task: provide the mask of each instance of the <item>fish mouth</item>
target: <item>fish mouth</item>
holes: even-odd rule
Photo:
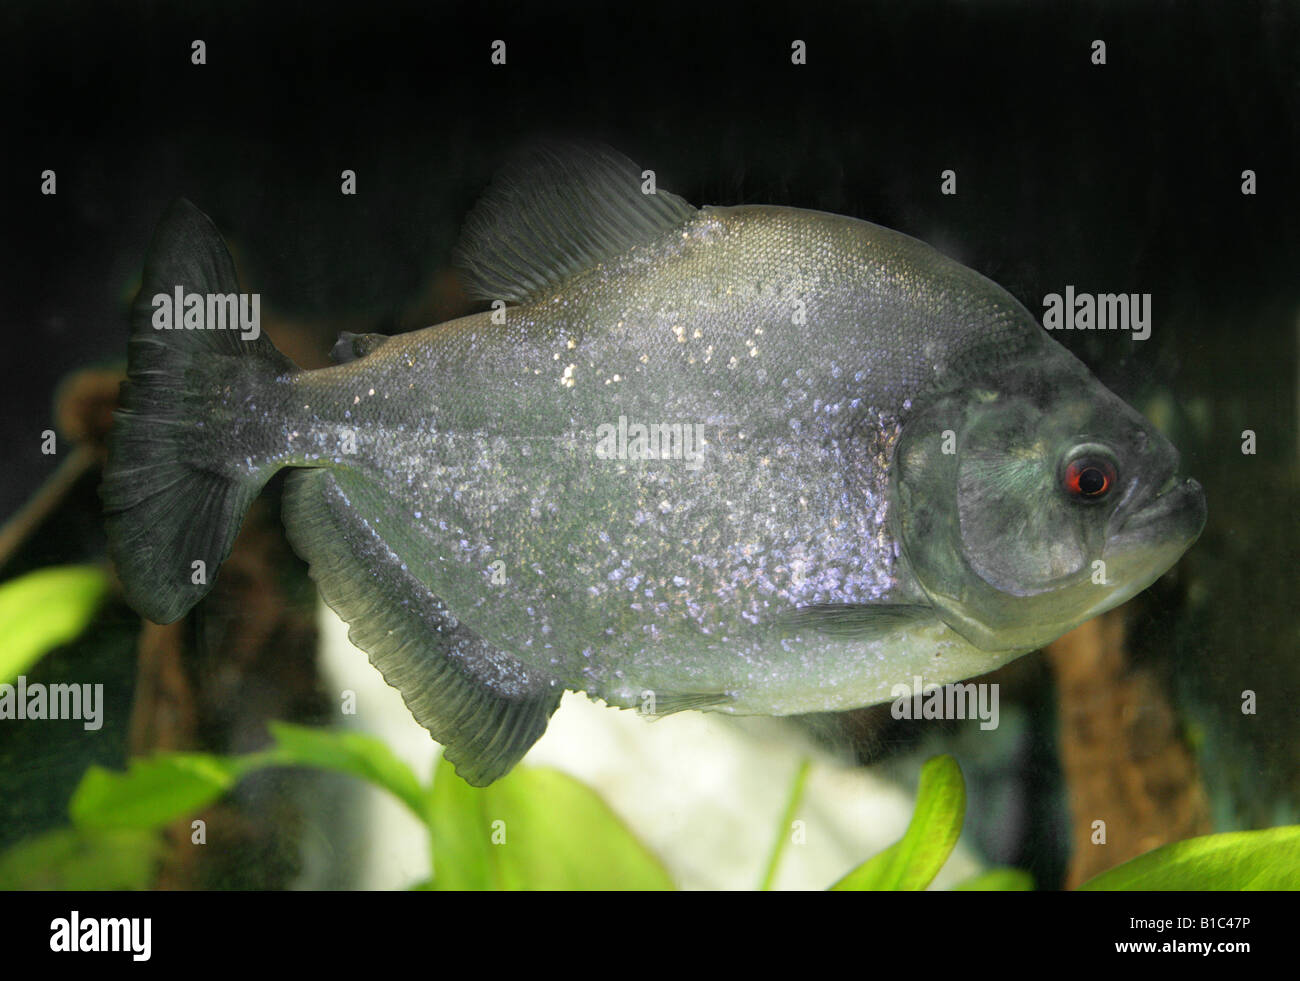
[[[1127,510],[1112,534],[1112,541],[1138,539],[1148,541],[1159,539],[1169,543],[1181,542],[1184,549],[1198,537],[1205,524],[1207,512],[1203,488],[1195,479],[1171,473],[1159,487],[1154,494],[1139,505]]]
[[[1207,512],[1204,492],[1198,481],[1172,474],[1141,504],[1126,511],[1105,545],[1103,556],[1108,567],[1107,577],[1118,585],[1088,611],[1088,618],[1112,608],[1146,588],[1177,562],[1198,538],[1205,524]]]

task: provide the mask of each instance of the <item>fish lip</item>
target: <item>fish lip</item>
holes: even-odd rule
[[[1139,500],[1126,510],[1111,537],[1126,536],[1165,518],[1185,512],[1188,526],[1194,523],[1190,519],[1195,517],[1195,528],[1190,537],[1192,541],[1198,536],[1205,523],[1206,509],[1202,485],[1192,477],[1181,477],[1173,471],[1159,486],[1151,496]]]
[[[1109,531],[1111,536],[1120,534],[1133,518],[1144,512],[1179,484],[1178,463],[1176,458],[1165,464],[1162,475],[1158,470],[1156,478],[1149,480],[1132,479],[1129,483],[1112,516]]]
[[[1162,496],[1167,492],[1175,487],[1179,482],[1180,478],[1176,472],[1171,472],[1165,482],[1157,491],[1154,499]]]

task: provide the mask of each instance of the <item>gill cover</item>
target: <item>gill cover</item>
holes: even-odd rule
[[[909,419],[897,447],[893,518],[907,563],[942,619],[975,646],[992,651],[1032,649],[1050,641],[1083,619],[1079,614],[1103,599],[1092,579],[1092,564],[1105,550],[1106,508],[1082,506],[1059,492],[1058,462],[1072,438],[1052,431],[1037,397],[976,389],[944,395]]]

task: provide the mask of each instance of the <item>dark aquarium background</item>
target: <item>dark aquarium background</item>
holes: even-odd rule
[[[162,750],[242,755],[269,746],[268,720],[329,727],[340,711],[318,672],[316,591],[280,530],[277,481],[258,500],[212,596],[172,627],[144,625],[111,582],[97,495],[105,433],[126,358],[127,314],[152,229],[170,201],[184,195],[210,214],[229,242],[247,290],[262,294],[264,330],[302,367],[324,366],[339,331],[399,333],[474,311],[448,262],[462,220],[507,153],[538,135],[597,139],[618,148],[694,204],[778,203],[862,217],[924,240],[1002,285],[1039,316],[1045,295],[1065,290],[1152,294],[1150,339],[1115,331],[1054,334],[1107,385],[1158,423],[1206,490],[1210,518],[1200,541],[1169,574],[1126,606],[998,672],[1004,724],[992,735],[972,723],[901,723],[884,708],[793,721],[788,729],[912,792],[924,758],[951,752],[968,788],[963,845],[982,863],[1028,870],[1039,889],[1063,889],[1157,846],[1202,834],[1300,824],[1300,615],[1297,611],[1300,287],[1296,182],[1300,175],[1300,8],[1289,2],[1026,4],[924,2],[833,5],[513,5],[266,3],[6,3],[0,11],[3,332],[8,350],[0,362],[0,585],[49,566],[92,566],[109,575],[87,627],[24,669],[28,681],[103,683],[103,726],[0,719],[0,853],[46,840],[46,859],[0,858],[2,886],[97,884],[67,871],[68,855],[99,856],[105,840],[70,828],[70,801],[92,763],[116,771]],[[181,889],[359,885],[350,844],[365,833],[348,776],[302,767],[259,770],[202,806],[209,847],[191,848],[189,816],[107,850],[140,860],[105,872],[105,884]],[[340,194],[341,171],[356,171],[357,194]],[[507,64],[490,63],[493,40],[506,41]],[[807,64],[791,64],[793,41],[806,41]],[[957,194],[940,193],[943,171],[956,172]],[[1107,847],[1091,843],[1097,819],[1107,822]],[[194,40],[205,42],[206,64],[191,63]],[[42,194],[43,172],[54,171],[57,194]],[[128,834],[101,820],[95,834]]]

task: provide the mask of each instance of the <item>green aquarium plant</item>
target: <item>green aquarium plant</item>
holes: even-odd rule
[[[424,783],[381,741],[367,734],[273,723],[271,748],[240,756],[169,752],[133,761],[124,773],[90,766],[73,796],[69,808],[74,831],[82,836],[83,850],[113,834],[152,834],[218,800],[248,773],[269,767],[313,767],[357,777],[392,794],[426,826],[431,837],[435,867],[417,889],[670,889],[674,886],[664,867],[594,792],[570,776],[548,768],[523,767],[487,789],[472,788],[454,774],[450,764],[440,759],[432,782]],[[42,881],[37,869],[0,865],[0,888]],[[22,855],[36,861],[54,845],[29,846]]]
[[[946,862],[960,835],[966,804],[964,781],[957,763],[951,756],[943,755],[931,759],[923,765],[913,816],[902,839],[857,867],[832,886],[832,890],[868,891],[873,890],[905,891],[926,889]]]
[[[0,584],[0,683],[9,683],[25,672],[50,650],[75,638],[86,628],[108,588],[108,575],[96,566],[72,565],[39,569]]]
[[[1270,829],[1209,835],[1168,844],[1113,868],[1082,884],[1081,890],[1209,890],[1294,889],[1300,886],[1300,825]],[[949,755],[930,759],[922,769],[915,812],[902,840],[856,868],[832,887],[838,890],[922,889],[929,885],[949,855],[960,833],[965,803],[964,783],[958,765]],[[1033,889],[1032,879],[1022,870],[997,867],[959,885],[957,889],[994,891]]]
[[[474,788],[455,775],[450,764],[441,759],[429,784],[424,783],[381,741],[361,733],[316,729],[276,723],[271,748],[237,757],[197,753],[165,753],[132,762],[125,773],[90,767],[70,801],[71,826],[21,843],[0,859],[0,888],[147,888],[159,830],[215,802],[247,774],[270,766],[310,766],[357,777],[385,790],[404,804],[429,829],[434,869],[415,888],[445,890],[537,889],[660,890],[675,887],[665,867],[590,788],[555,769],[522,767],[488,788]],[[1095,877],[1083,889],[1294,889],[1295,868],[1300,867],[1300,826],[1201,837],[1165,846]],[[930,759],[922,770],[915,811],[906,833],[897,843],[847,873],[830,888],[837,891],[918,890],[928,888],[954,848],[964,819],[965,791],[960,769],[949,755]],[[1023,870],[995,867],[955,887],[960,890],[1010,891],[1033,889],[1033,879]],[[797,777],[785,815],[793,814],[806,779],[806,766]],[[781,853],[778,846],[769,860],[762,888],[770,888]],[[782,837],[789,823],[783,814]]]

